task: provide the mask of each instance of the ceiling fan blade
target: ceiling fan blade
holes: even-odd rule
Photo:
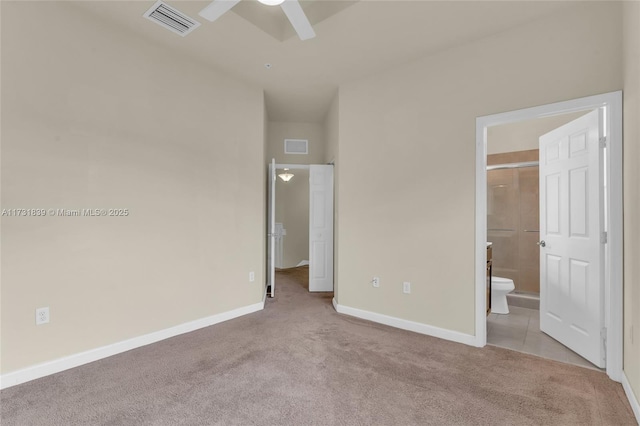
[[[298,35],[301,40],[307,40],[315,37],[316,35],[300,4],[299,4],[298,0],[285,0],[281,5],[282,8]]]
[[[198,13],[199,15],[208,20],[213,22],[236,5],[241,0],[215,0]]]

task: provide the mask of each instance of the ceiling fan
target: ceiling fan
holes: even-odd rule
[[[315,37],[316,35],[300,4],[298,0],[257,0],[261,3],[270,6],[276,6],[280,5],[301,40],[307,40]],[[220,17],[236,5],[241,0],[215,0],[198,13],[199,15],[212,22]]]

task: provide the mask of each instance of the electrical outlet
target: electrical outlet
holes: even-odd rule
[[[36,309],[35,313],[36,325],[40,325],[45,324],[50,322],[50,316],[49,307],[43,307],[45,308],[40,308]]]
[[[249,272],[249,280],[250,282],[254,282],[255,280],[255,272],[251,271],[253,272]]]
[[[378,288],[380,285],[380,278],[378,277],[373,277],[372,281],[371,282],[373,286],[373,287]]]
[[[408,294],[412,293],[411,292],[411,283],[409,282],[403,282],[403,293]]]

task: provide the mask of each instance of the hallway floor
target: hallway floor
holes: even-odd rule
[[[526,353],[562,362],[602,371],[591,363],[544,333],[540,329],[539,310],[530,309],[516,306],[509,306],[510,314],[504,315],[491,313],[487,318],[487,344]]]

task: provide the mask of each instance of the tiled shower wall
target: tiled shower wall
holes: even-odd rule
[[[493,242],[493,275],[514,279],[517,292],[539,293],[539,248],[536,244],[539,240],[539,168],[535,167],[493,170],[487,172],[488,216],[488,241]],[[514,152],[488,155],[487,160],[488,165],[538,161],[538,149]]]

